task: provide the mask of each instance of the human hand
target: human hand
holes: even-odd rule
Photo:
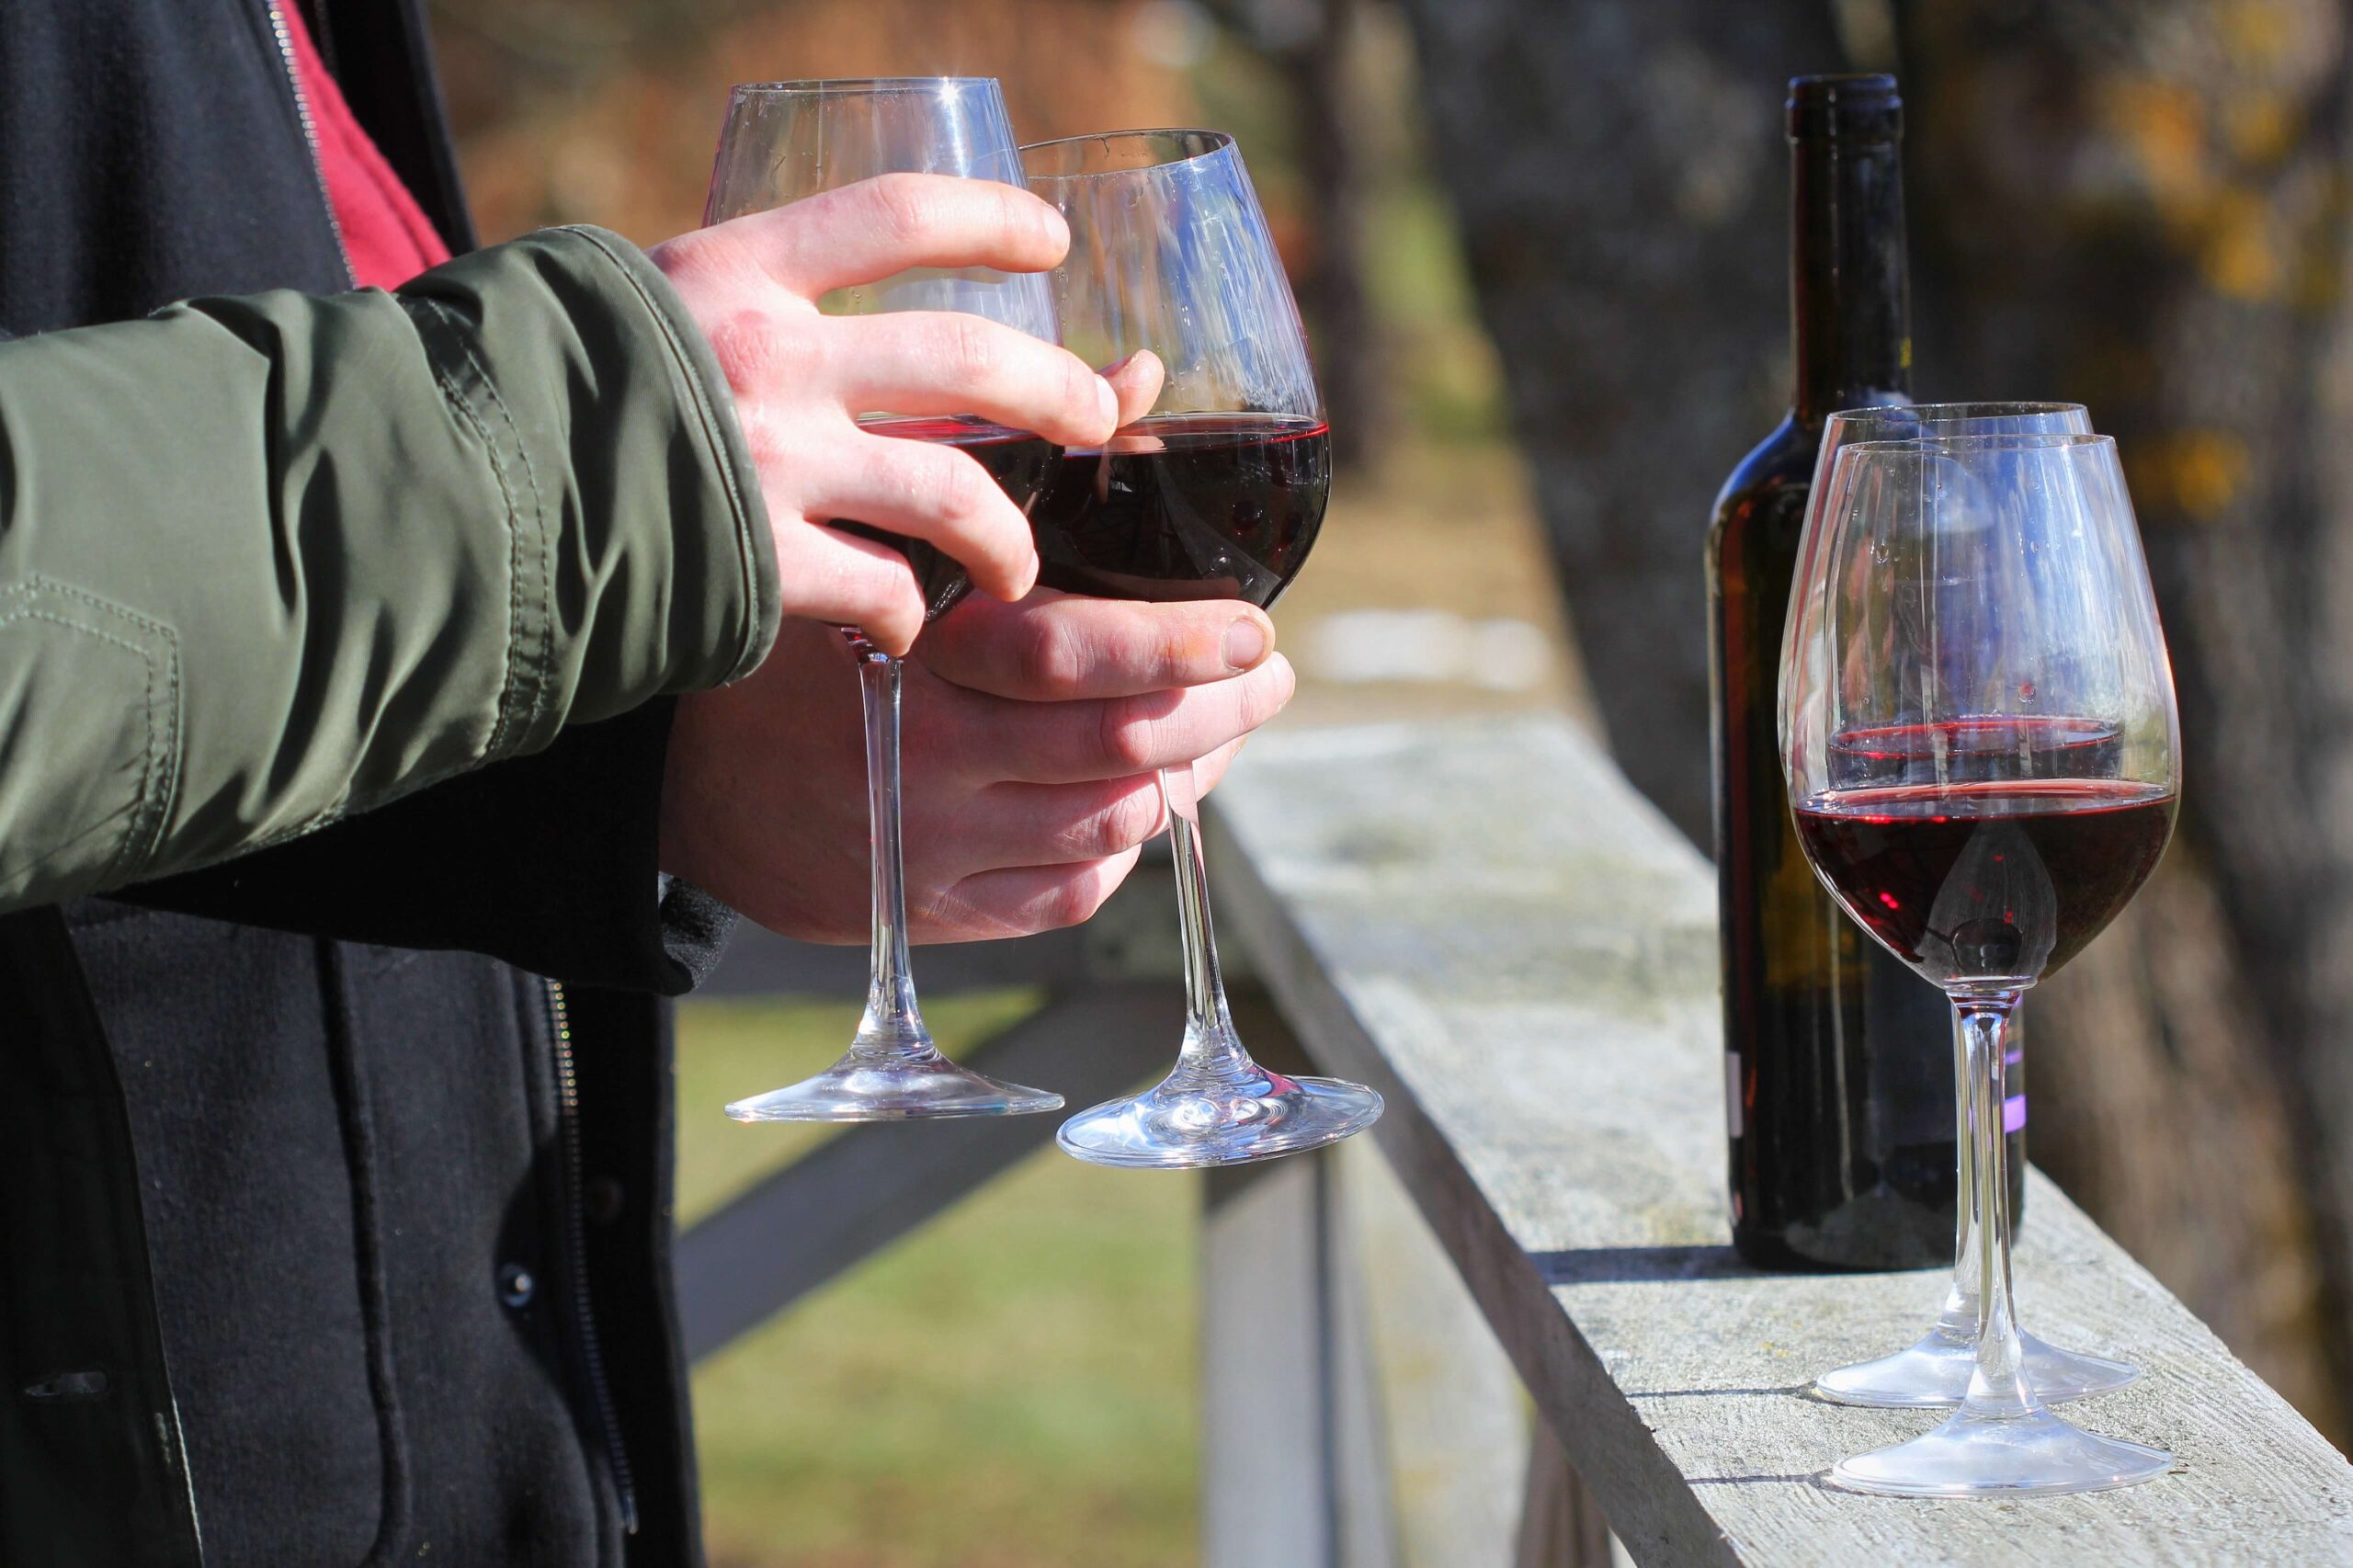
[[[1193,761],[1200,791],[1216,782],[1246,735],[1289,701],[1295,681],[1263,610],[1237,602],[1137,603],[1067,596],[1040,588],[1012,606],[975,596],[927,628],[904,668],[903,722],[904,854],[910,935],[921,942],[1026,935],[1086,920],[1132,869],[1141,845],[1165,825],[1155,770]],[[663,802],[661,864],[767,927],[805,939],[850,943],[867,938],[870,908],[865,768],[857,668],[843,638],[824,625],[790,620],[760,670],[738,685],[682,699],[671,737]]]
[[[1063,258],[1069,231],[1051,205],[1005,183],[937,176],[889,175],[676,237],[649,251],[705,334],[733,392],[737,417],[761,476],[788,616],[858,628],[883,651],[904,653],[924,624],[922,596],[905,559],[886,546],[824,526],[842,517],[930,542],[966,566],[977,588],[1011,602],[1033,585],[1038,565],[1028,521],[972,456],[946,446],[860,431],[854,416],[877,410],[909,415],[974,415],[1070,446],[1099,444],[1120,420],[1119,393],[1065,350],[976,315],[932,311],[829,318],[814,303],[826,291],[922,267],[1044,270]]]

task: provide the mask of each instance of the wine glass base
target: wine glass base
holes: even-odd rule
[[[1369,1087],[1336,1079],[1287,1076],[1260,1070],[1237,1081],[1178,1085],[1174,1078],[1144,1093],[1103,1103],[1071,1118],[1057,1133],[1063,1151],[1088,1163],[1127,1168],[1181,1169],[1231,1165],[1267,1159],[1328,1144],[1369,1128],[1381,1114],[1382,1099]]]
[[[914,1055],[881,1055],[852,1051],[825,1072],[794,1085],[727,1105],[726,1114],[742,1122],[801,1121],[857,1123],[1033,1113],[1060,1109],[1065,1102],[1061,1095],[1005,1083],[961,1067],[929,1048]]]
[[[2171,1469],[2174,1460],[2166,1450],[2092,1435],[2045,1411],[2034,1410],[2014,1416],[1985,1416],[1959,1412],[1931,1433],[1908,1442],[1841,1460],[1830,1472],[1833,1483],[1848,1490],[1877,1494],[1924,1497],[2013,1496],[2072,1494],[2117,1488],[2154,1480]]]
[[[1836,1403],[1881,1408],[1958,1407],[1965,1398],[1976,1361],[1972,1345],[1934,1331],[1912,1346],[1881,1358],[1838,1369],[1819,1377],[1813,1386],[1818,1396]],[[2123,1363],[2064,1350],[2024,1334],[2021,1372],[2028,1386],[2044,1404],[2078,1399],[2122,1388],[2141,1376],[2138,1369]]]

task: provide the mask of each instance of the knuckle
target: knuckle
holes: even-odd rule
[[[719,272],[718,256],[727,245],[730,236],[722,236],[715,230],[689,230],[665,241],[648,255],[675,286],[688,290]]]
[[[915,478],[920,510],[949,524],[968,523],[979,514],[986,500],[982,489],[986,475],[971,458],[944,447],[926,449],[926,461]]]
[[[1074,861],[1092,860],[1119,853],[1144,841],[1157,825],[1157,808],[1151,799],[1151,791],[1129,790],[1107,804],[1095,809],[1057,835],[1060,841],[1054,846],[1059,858]]]
[[[764,479],[790,469],[791,457],[790,443],[777,423],[757,402],[745,398],[737,403],[738,426],[754,465],[762,472]]]
[[[1090,866],[1058,880],[1039,901],[1033,912],[1037,930],[1061,929],[1081,925],[1092,917],[1108,894],[1106,881]]]
[[[1001,358],[998,335],[983,317],[958,313],[944,324],[944,374],[960,388],[982,385],[997,374]]]
[[[1085,670],[1086,655],[1079,634],[1060,618],[1050,616],[1031,617],[1023,628],[1016,657],[1017,676],[1030,692],[1048,699],[1068,695],[1077,690]]]
[[[915,244],[926,238],[938,222],[938,205],[927,182],[917,176],[901,174],[881,176],[872,183],[872,197],[878,223],[885,238],[899,244]]]
[[[1105,702],[1098,728],[1097,749],[1100,762],[1120,775],[1143,771],[1152,767],[1155,754],[1154,722],[1131,702],[1123,699]]]
[[[1105,814],[1103,855],[1111,855],[1144,843],[1156,835],[1161,826],[1161,804],[1157,788],[1132,789]]]
[[[710,331],[711,347],[730,385],[740,393],[755,392],[789,374],[797,335],[768,313],[754,307],[737,311]]]

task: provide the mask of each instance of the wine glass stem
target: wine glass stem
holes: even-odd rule
[[[902,837],[901,764],[900,760],[902,662],[854,636],[852,642],[858,662],[865,730],[871,857],[872,927],[870,988],[865,1016],[858,1032],[859,1047],[898,1056],[921,1056],[931,1050],[917,1009],[907,940]]]
[[[1192,766],[1188,764],[1161,769],[1159,779],[1170,823],[1179,907],[1187,997],[1187,1028],[1174,1080],[1233,1079],[1256,1075],[1258,1071],[1234,1036],[1215,947],[1205,860],[1200,840],[1198,803]]]
[[[1970,1031],[1961,1009],[1955,1008],[1952,1031],[1958,1171],[1954,1260],[1950,1287],[1935,1332],[1954,1346],[1973,1343],[1979,1312],[1977,1235],[1973,1198],[1975,1164],[1972,1144],[1972,1063],[1969,1051]]]
[[[1974,1369],[1963,1408],[1966,1415],[1994,1418],[2020,1416],[2039,1408],[2022,1373],[2023,1346],[2013,1299],[2007,1163],[2004,1156],[2007,1027],[2022,992],[2011,989],[1953,995],[1953,1003],[1965,1056],[1968,1120],[1963,1172],[1970,1214],[1966,1222],[1976,1258],[1977,1317]]]

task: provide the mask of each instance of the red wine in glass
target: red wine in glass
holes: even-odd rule
[[[859,419],[861,427],[876,434],[954,446],[976,459],[1024,514],[1030,513],[1053,475],[1063,449],[1040,437],[970,416],[922,417],[871,415]],[[919,583],[927,623],[950,610],[972,588],[964,565],[929,543],[860,523],[838,520],[831,524],[843,531],[889,546],[906,558]]]
[[[1126,427],[1102,449],[1071,449],[1063,456],[1052,486],[1031,514],[1043,585],[1074,594],[1142,600],[1240,598],[1266,608],[1286,588],[1304,563],[1322,523],[1330,485],[1329,428],[1321,419],[1269,414],[1182,414],[1146,417]]]
[[[2162,857],[2175,821],[2177,797],[2169,787],[2113,778],[2120,741],[2113,727],[2072,718],[1988,718],[1847,732],[1831,740],[1832,777],[1858,780],[1800,801],[1795,819],[1809,858],[1855,916],[1925,977],[1941,985],[1981,979],[2031,982],[2063,966],[2128,903]]]

